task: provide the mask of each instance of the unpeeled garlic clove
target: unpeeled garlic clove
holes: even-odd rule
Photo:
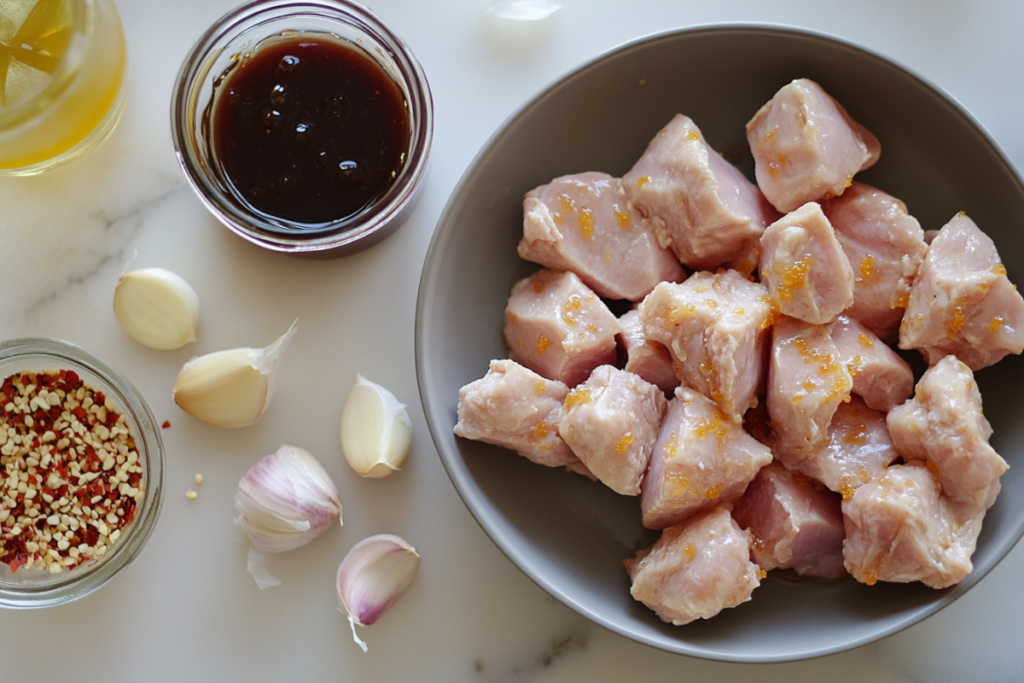
[[[357,636],[355,627],[372,625],[404,593],[414,579],[420,563],[420,556],[408,542],[397,536],[389,534],[380,534],[365,539],[354,546],[342,561],[337,574],[337,589],[339,605],[348,617],[354,640],[366,653],[368,645]]]
[[[239,513],[237,521],[250,540],[249,570],[261,588],[279,583],[265,571],[265,553],[285,552],[309,543],[335,523],[342,524],[342,508],[335,485],[326,471],[312,454],[299,447],[283,445],[274,454],[266,456],[257,462],[239,482],[234,504]]]
[[[371,478],[384,477],[399,469],[404,462],[411,445],[411,421],[404,405],[387,389],[357,374],[357,381],[349,395],[343,410],[340,430],[341,444],[347,463],[361,476]]]
[[[270,404],[276,385],[277,370],[284,352],[297,328],[294,322],[288,332],[264,349],[242,348],[216,352],[193,358],[182,367],[173,389],[174,400],[185,412],[206,423],[221,426],[244,426],[256,422]]]
[[[160,268],[146,268],[123,273],[114,290],[113,308],[116,318],[124,330],[138,342],[148,347],[161,350],[173,350],[196,340],[199,317],[199,300],[195,290],[182,278],[173,272]]]

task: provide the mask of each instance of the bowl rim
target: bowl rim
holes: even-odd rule
[[[61,339],[46,337],[21,337],[0,342],[0,365],[21,357],[52,358],[58,368],[61,361],[78,366],[95,375],[118,394],[119,401],[124,403],[124,410],[137,425],[141,433],[134,435],[141,460],[145,465],[146,486],[145,495],[128,532],[108,557],[79,573],[69,572],[65,580],[24,590],[12,584],[0,584],[0,608],[29,609],[50,607],[71,602],[90,594],[105,586],[134,562],[151,536],[161,511],[165,492],[164,483],[166,464],[165,450],[161,433],[151,409],[142,395],[126,376],[101,357],[78,345]]]
[[[452,238],[454,215],[460,207],[463,194],[476,168],[520,120],[569,82],[632,50],[660,41],[671,40],[687,35],[745,32],[767,33],[822,42],[850,50],[887,64],[946,102],[956,114],[979,133],[990,151],[994,152],[1019,185],[1024,188],[1024,177],[986,129],[957,99],[935,84],[900,63],[873,50],[832,34],[808,28],[769,22],[715,22],[658,31],[619,44],[563,74],[543,87],[505,119],[478,150],[454,187],[438,220],[425,256],[417,296],[414,337],[416,373],[419,393],[429,431],[439,457],[453,485],[478,524],[491,540],[516,567],[549,594],[582,616],[611,631],[656,649],[715,661],[745,663],[774,663],[812,659],[855,649],[890,636],[924,620],[948,606],[978,583],[1017,545],[1024,534],[1024,525],[1015,530],[1016,538],[994,554],[993,561],[987,566],[975,569],[960,583],[948,589],[935,600],[886,626],[865,635],[811,651],[764,655],[741,655],[706,650],[678,640],[670,644],[636,632],[598,614],[566,594],[530,566],[512,541],[494,524],[488,521],[477,493],[473,490],[472,479],[458,457],[448,452],[441,436],[450,434],[449,417],[440,406],[432,404],[427,388],[431,381],[430,361],[426,356],[426,332],[432,323],[429,309],[441,276],[436,265]]]
[[[372,245],[395,230],[410,207],[423,179],[429,161],[433,138],[434,117],[432,93],[423,68],[408,43],[373,11],[354,0],[251,0],[231,10],[213,22],[196,41],[186,55],[175,78],[170,105],[171,135],[177,161],[189,184],[209,212],[229,230],[251,243],[271,251],[308,255],[344,255]],[[403,169],[395,183],[363,213],[337,220],[314,230],[292,236],[283,230],[290,221],[261,214],[233,198],[235,193],[217,178],[218,173],[210,168],[202,148],[208,146],[195,138],[196,121],[203,119],[204,112],[195,110],[200,93],[205,87],[215,60],[225,52],[224,39],[229,36],[234,40],[268,24],[289,18],[310,16],[342,22],[347,18],[353,26],[386,48],[401,76],[398,83],[406,95],[410,113],[410,143]],[[274,224],[277,229],[261,229],[260,224]],[[366,49],[366,54],[375,61],[380,61]]]

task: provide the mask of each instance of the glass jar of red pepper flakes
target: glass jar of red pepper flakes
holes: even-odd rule
[[[141,395],[121,373],[89,351],[63,341],[39,338],[14,340],[0,344],[0,607],[43,607],[77,599],[107,583],[133,560],[148,538],[159,512],[163,491],[164,454],[157,424]]]

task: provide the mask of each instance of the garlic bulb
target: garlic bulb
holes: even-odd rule
[[[195,340],[199,319],[199,300],[195,290],[182,278],[173,272],[160,268],[146,268],[123,273],[114,290],[113,308],[116,318],[124,330],[138,342],[148,347],[161,350],[177,349]]]
[[[240,481],[233,504],[240,514],[236,521],[245,532],[254,548],[250,551],[249,568],[261,588],[277,583],[276,579],[258,571],[266,557],[252,550],[273,553],[288,551],[308,543],[336,522],[343,525],[342,508],[335,485],[318,460],[305,449],[284,444],[274,454],[264,457],[253,466]]]
[[[411,443],[411,421],[404,405],[389,391],[357,374],[357,380],[347,400],[343,411],[340,430],[341,444],[347,462],[361,477],[378,478],[387,476],[401,467],[408,453]]]
[[[373,624],[404,593],[414,578],[420,563],[420,557],[414,548],[402,538],[388,534],[380,534],[365,539],[354,546],[342,561],[337,574],[337,589],[339,605],[348,617],[352,629],[353,639],[366,653],[368,645],[357,636],[355,625],[366,626]]]
[[[276,385],[277,369],[284,352],[296,329],[294,322],[288,332],[264,349],[242,348],[216,352],[193,358],[182,367],[173,389],[174,400],[185,412],[206,423],[221,426],[244,426],[256,422],[270,404]]]

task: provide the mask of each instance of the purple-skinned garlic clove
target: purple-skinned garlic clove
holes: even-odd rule
[[[337,589],[339,605],[349,618],[354,641],[366,652],[368,645],[357,636],[355,627],[372,625],[404,593],[414,579],[420,563],[420,556],[408,542],[397,536],[389,534],[379,534],[365,539],[354,546],[342,561],[337,574]]]

